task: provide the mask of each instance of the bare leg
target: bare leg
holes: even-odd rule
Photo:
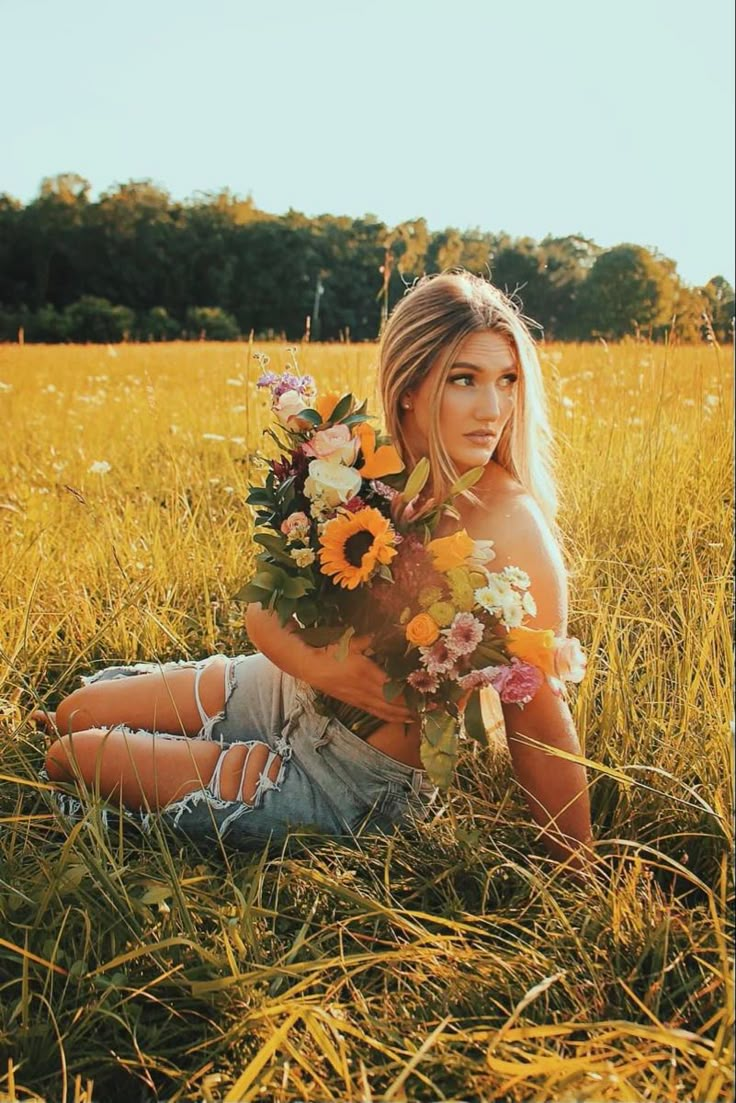
[[[193,667],[178,667],[170,670],[93,683],[75,691],[59,703],[54,717],[58,731],[63,734],[121,724],[148,731],[190,736],[196,736],[202,727],[202,720],[197,709],[194,692],[196,672]],[[224,676],[225,661],[221,659],[211,663],[203,670],[199,683],[200,700],[208,716],[216,715],[223,709],[225,700]]]
[[[147,732],[125,732],[118,729],[107,731],[96,728],[78,731],[53,743],[46,757],[46,767],[51,781],[71,781],[81,778],[91,788],[106,798],[120,799],[126,808],[159,810],[189,793],[207,786],[220,756],[225,756],[220,777],[222,799],[252,801],[269,753],[268,745],[259,742],[223,747],[218,743],[159,738]],[[268,778],[276,780],[282,759],[275,755],[269,769]]]

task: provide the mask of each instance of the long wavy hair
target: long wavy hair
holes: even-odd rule
[[[429,401],[431,412],[428,453],[432,474],[431,494],[441,501],[459,474],[445,448],[439,429],[440,400],[449,372],[463,341],[474,332],[490,330],[501,334],[509,341],[519,373],[515,408],[500,437],[493,459],[513,476],[538,504],[561,550],[564,542],[556,520],[560,501],[554,471],[556,451],[548,417],[544,386],[535,344],[528,327],[529,322],[511,300],[488,281],[461,269],[425,276],[416,281],[394,308],[382,334],[379,365],[379,385],[387,430],[407,467],[412,468],[421,456],[413,452],[404,430],[401,397],[419,385],[435,369]],[[478,501],[472,491],[466,497],[477,505]]]

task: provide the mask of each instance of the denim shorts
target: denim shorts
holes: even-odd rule
[[[222,743],[224,749],[208,785],[157,812],[141,817],[149,830],[156,818],[160,819],[195,842],[223,840],[234,849],[262,849],[265,843],[281,845],[287,837],[301,832],[358,838],[365,834],[391,834],[394,829],[419,828],[430,815],[439,795],[422,770],[397,761],[355,735],[336,718],[317,713],[313,689],[285,673],[261,653],[231,657],[215,655],[196,662],[146,663],[104,669],[82,680],[86,683],[189,666],[195,668],[195,698],[203,724],[196,737]],[[251,802],[221,799],[219,783],[220,766],[227,751],[235,744],[266,744],[270,750]],[[202,706],[198,682],[207,664],[224,659],[225,700],[222,712],[209,717]],[[275,779],[268,774],[277,755],[281,759]],[[157,738],[188,738],[160,733]]]

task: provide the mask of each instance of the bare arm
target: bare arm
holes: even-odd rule
[[[343,659],[336,658],[336,645],[320,648],[311,647],[302,640],[291,625],[281,627],[275,614],[263,609],[260,603],[250,603],[246,611],[246,629],[252,643],[280,669],[320,691],[358,707],[388,722],[408,723],[415,719],[401,700],[386,701],[383,695],[383,685],[389,679],[383,670],[362,653],[370,641],[366,638],[351,640],[349,655]]]
[[[533,699],[522,709],[516,704],[502,704],[509,748],[515,773],[535,821],[541,827],[543,843],[554,858],[569,861],[576,868],[586,864],[592,842],[587,778],[584,767],[551,754],[556,749],[580,756],[581,750],[573,720],[567,705],[545,682]],[[531,579],[531,591],[537,606],[537,615],[526,622],[529,628],[553,629],[556,636],[567,636],[567,582],[564,564],[540,510],[529,496],[522,495],[508,503],[493,520],[493,532],[471,531],[474,538],[489,537],[495,540],[496,559],[489,565],[491,570],[500,571],[507,565],[519,566]]]

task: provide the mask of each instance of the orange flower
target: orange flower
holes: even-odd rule
[[[321,416],[323,425],[328,420],[342,396],[336,392],[327,392],[321,395],[315,400],[314,407]]]
[[[520,626],[509,630],[504,640],[510,654],[540,669],[544,674],[555,675],[555,635],[553,629],[538,630]]]
[[[439,627],[432,617],[426,613],[418,613],[406,626],[405,633],[407,641],[415,646],[429,646],[436,641],[439,636]]]
[[[354,431],[360,440],[364,461],[363,465],[359,471],[362,478],[369,479],[379,479],[387,475],[399,473],[403,470],[403,464],[395,448],[391,445],[385,445],[375,448],[376,434],[373,428],[366,422],[356,424]]]
[[[432,540],[428,543],[427,548],[433,558],[433,565],[440,573],[445,573],[457,567],[464,566],[475,548],[475,541],[471,539],[465,530],[461,530],[449,536]]]

